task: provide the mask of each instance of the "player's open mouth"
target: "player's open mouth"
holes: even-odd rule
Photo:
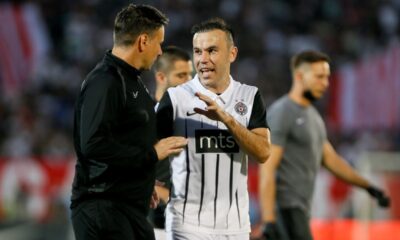
[[[204,68],[200,69],[200,72],[204,74],[205,72],[206,74],[209,73],[214,72],[214,69],[207,68]]]

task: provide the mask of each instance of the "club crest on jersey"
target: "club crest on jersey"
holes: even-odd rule
[[[247,113],[248,109],[248,108],[243,102],[239,102],[235,104],[234,108],[237,113],[243,116],[244,115]]]

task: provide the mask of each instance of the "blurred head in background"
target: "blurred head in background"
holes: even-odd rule
[[[163,49],[163,53],[156,61],[154,65],[154,71],[156,82],[156,89],[155,98],[158,103],[166,90],[170,87],[174,87],[180,84],[184,83],[192,78],[193,66],[189,53],[182,49],[178,47],[174,46],[169,46]]]
[[[291,68],[293,81],[291,93],[296,95],[303,103],[309,104],[314,101],[320,99],[326,91],[329,85],[330,69],[329,63],[330,61],[329,57],[323,53],[316,51],[309,50],[301,52],[293,56],[291,60]]]

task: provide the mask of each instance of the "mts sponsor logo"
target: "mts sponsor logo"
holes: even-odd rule
[[[209,130],[195,130],[196,153],[239,153],[239,147],[233,137],[228,131],[224,130],[213,129],[213,130],[207,129]]]

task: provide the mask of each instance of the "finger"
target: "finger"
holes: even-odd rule
[[[186,139],[180,139],[182,140],[175,141],[173,146],[175,147],[173,148],[181,148],[187,145],[188,144],[188,140]]]
[[[157,208],[157,204],[158,205],[155,201],[152,201],[150,205],[150,208],[153,209]]]
[[[199,108],[195,108],[193,109],[195,113],[196,111],[197,114],[206,115],[207,111]]]
[[[169,152],[169,155],[172,155],[181,153],[183,150],[183,148],[179,148],[175,149],[171,149]]]
[[[173,143],[177,142],[181,144],[187,143],[188,140],[184,137],[172,136],[174,137],[168,137],[167,139],[169,143]]]
[[[164,182],[157,180],[155,182],[155,186],[161,186],[161,187],[165,185],[165,182]]]
[[[212,99],[205,95],[198,92],[194,94],[199,98],[199,99],[203,101],[208,105],[212,105],[214,102]]]
[[[155,203],[152,197],[150,203],[150,208],[153,209],[155,208]]]

